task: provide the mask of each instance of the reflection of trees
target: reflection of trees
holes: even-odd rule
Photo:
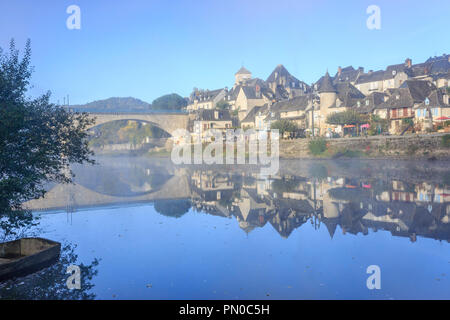
[[[315,178],[319,181],[325,180],[328,176],[328,172],[327,168],[323,165],[321,164],[314,163],[310,165],[309,170],[311,177]]]
[[[338,200],[351,201],[363,201],[371,199],[371,191],[367,190],[368,189],[357,188],[353,189],[349,188],[333,188],[328,191],[330,196],[334,199]]]
[[[0,299],[39,300],[89,300],[95,298],[95,294],[90,292],[94,286],[92,280],[98,273],[97,267],[99,263],[99,259],[94,259],[89,265],[79,264],[77,255],[74,251],[76,246],[68,244],[62,247],[60,258],[54,265],[25,277],[9,280],[0,284]],[[67,267],[71,265],[76,265],[80,267],[81,275],[81,289],[68,289],[66,282],[70,275],[66,273]]]
[[[273,191],[279,194],[283,194],[285,192],[291,192],[295,190],[298,186],[298,181],[289,179],[277,179],[272,182],[271,186]]]
[[[191,207],[191,202],[190,200],[186,200],[182,199],[184,200],[161,200],[155,201],[154,206],[155,210],[159,213],[165,216],[178,218],[182,216],[186,213],[188,212]]]

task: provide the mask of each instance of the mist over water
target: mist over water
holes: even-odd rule
[[[47,197],[27,203],[41,218],[41,236],[72,245],[79,261],[88,264],[96,258],[99,262],[87,292],[99,299],[382,299],[450,298],[450,172],[448,162],[340,160],[336,161],[311,161],[291,160],[281,161],[278,175],[262,178],[258,166],[175,166],[166,158],[124,157],[99,157],[97,166],[74,166],[76,185],[49,185]],[[13,289],[20,297],[34,278],[30,276],[0,286],[0,296]],[[377,264],[381,270],[381,290],[368,290],[366,268]]]

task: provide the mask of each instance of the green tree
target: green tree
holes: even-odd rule
[[[371,115],[369,121],[370,125],[369,134],[371,135],[375,135],[379,133],[386,132],[388,131],[389,127],[389,120],[387,119],[383,119],[378,115]]]
[[[32,223],[32,214],[21,209],[22,203],[31,199],[41,197],[45,192],[43,185],[48,182],[67,183],[72,181],[73,174],[69,167],[69,163],[95,163],[91,158],[93,154],[88,147],[88,137],[87,128],[93,121],[85,114],[72,113],[61,107],[50,103],[50,96],[49,92],[35,99],[27,98],[26,95],[33,69],[30,67],[31,51],[30,41],[27,42],[24,55],[21,59],[12,39],[8,54],[4,53],[0,48],[0,222],[4,238],[17,236],[17,230]]]
[[[77,246],[73,244],[67,243],[62,245],[59,259],[56,263],[35,273],[26,276],[25,278],[21,277],[8,280],[4,282],[0,283],[0,299],[11,300],[92,300],[96,298],[96,294],[92,292],[95,285],[93,280],[98,274],[98,268],[100,260],[96,258],[89,264],[82,263],[75,251]],[[82,282],[81,289],[74,290],[67,287],[66,282],[69,276],[66,272],[68,267],[72,265],[76,265],[80,267],[81,276]]]
[[[186,107],[187,103],[185,99],[179,95],[175,93],[170,94],[159,97],[152,102],[152,109],[157,110],[180,110],[185,107]]]
[[[227,102],[223,100],[221,101],[220,101],[216,104],[216,108],[220,110],[229,110],[230,108],[230,104]]]
[[[367,119],[361,114],[353,110],[347,110],[345,111],[333,113],[328,115],[326,121],[328,124],[337,125],[355,125],[357,130],[357,134],[359,134],[359,125],[367,122]]]
[[[271,129],[278,129],[281,137],[282,137],[285,132],[291,132],[289,133],[296,132],[299,130],[299,129],[296,123],[292,121],[285,119],[281,119],[276,121],[271,124]]]
[[[326,122],[329,124],[336,125],[358,125],[363,123],[366,122],[366,121],[363,116],[359,113],[353,110],[347,110],[345,111],[333,113],[327,116]]]

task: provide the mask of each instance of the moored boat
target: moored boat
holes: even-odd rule
[[[6,280],[14,277],[23,276],[32,273],[49,266],[56,262],[60,256],[61,244],[57,242],[41,238],[23,238],[18,240],[0,243],[0,281]]]

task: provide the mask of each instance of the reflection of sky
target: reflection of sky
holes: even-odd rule
[[[371,299],[450,298],[450,264],[449,243],[420,238],[413,244],[408,238],[393,237],[387,231],[369,232],[368,236],[343,235],[339,228],[332,240],[323,224],[319,230],[314,230],[309,221],[293,232],[287,240],[283,238],[268,224],[251,232],[248,236],[239,228],[236,220],[191,212],[178,219],[164,217],[155,212],[151,205],[137,207],[107,208],[73,213],[72,225],[68,223],[65,213],[43,216],[43,225],[49,232],[43,236],[57,240],[65,239],[76,243],[81,262],[89,262],[95,257],[102,258],[99,268],[99,274],[94,280],[97,298],[110,299],[114,293],[118,299],[140,298],[145,299],[315,299]],[[366,267],[374,264],[381,266],[381,290],[367,290],[366,285]]]

